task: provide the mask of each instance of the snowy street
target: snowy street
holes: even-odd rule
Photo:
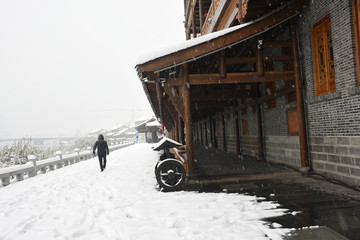
[[[262,221],[261,218],[279,216],[287,213],[285,209],[278,208],[278,204],[266,201],[258,201],[256,197],[238,194],[185,192],[164,193],[157,190],[154,169],[159,153],[151,150],[151,144],[138,144],[111,153],[108,157],[107,169],[101,173],[97,158],[90,159],[79,163],[0,188],[0,240],[8,240],[35,239],[39,240],[58,239],[117,239],[121,240],[150,239],[190,239],[205,240],[217,239],[281,239],[281,235],[287,233],[290,229],[283,229],[276,223],[272,224]]]

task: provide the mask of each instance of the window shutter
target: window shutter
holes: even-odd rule
[[[359,17],[360,13],[360,1],[358,0],[353,0],[353,9],[354,27],[355,36],[356,54],[357,68],[358,80],[360,86],[360,21]]]
[[[330,14],[313,26],[312,34],[313,42],[314,67],[316,95],[321,95],[337,91],[336,90],[335,85],[335,72],[334,65],[333,48],[331,31],[331,27]]]

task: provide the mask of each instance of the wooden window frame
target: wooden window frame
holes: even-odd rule
[[[358,82],[359,86],[360,84],[360,0],[354,0],[352,1],[353,5],[353,13],[354,29],[355,37],[356,55],[357,70]]]
[[[315,85],[316,96],[326,95],[327,94],[336,92],[335,76],[335,72],[334,59],[332,37],[331,26],[331,22],[330,13],[313,25],[312,30],[313,56],[314,65]]]

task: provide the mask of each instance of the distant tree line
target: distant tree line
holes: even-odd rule
[[[27,155],[36,155],[38,160],[46,159],[55,156],[55,151],[62,151],[64,154],[73,153],[75,148],[82,150],[86,150],[88,147],[93,145],[97,138],[91,137],[84,137],[82,138],[78,138],[69,144],[65,144],[61,142],[55,144],[51,146],[44,150],[38,147],[34,146],[31,138],[24,138],[20,140],[16,141],[11,145],[0,148],[0,168],[3,167],[15,165],[19,165],[27,163]]]

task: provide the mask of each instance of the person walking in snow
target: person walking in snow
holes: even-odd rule
[[[98,139],[95,143],[93,149],[93,153],[95,157],[95,151],[97,148],[97,153],[99,161],[101,172],[106,168],[106,155],[109,155],[109,150],[107,142],[104,139],[104,137],[101,133],[98,137]]]

